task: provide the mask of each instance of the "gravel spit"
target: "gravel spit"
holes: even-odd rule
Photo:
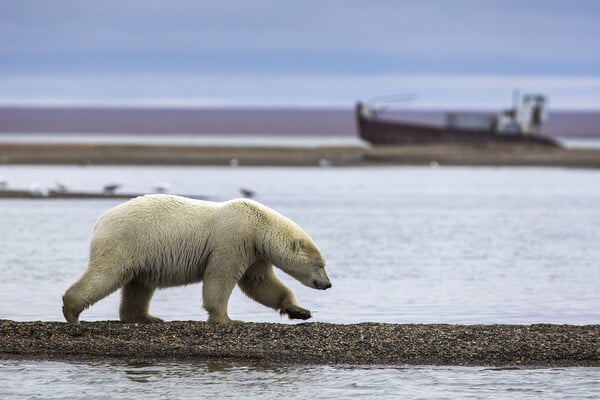
[[[490,366],[600,366],[600,325],[577,326],[569,325],[450,325],[443,324],[411,325],[368,323],[342,325],[323,323],[303,323],[296,325],[261,323],[236,323],[228,325],[210,325],[204,322],[190,321],[178,321],[154,324],[140,324],[115,322],[84,322],[72,325],[60,322],[19,322],[0,319],[0,359],[83,360],[170,361],[208,361],[257,362],[286,364],[425,365]]]

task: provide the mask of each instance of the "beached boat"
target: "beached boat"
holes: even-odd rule
[[[382,118],[376,110],[360,102],[356,106],[356,115],[359,134],[362,139],[374,145],[413,145],[438,144],[481,145],[499,143],[511,143],[537,146],[560,147],[559,143],[550,137],[541,135],[540,128],[546,118],[544,109],[545,97],[538,95],[524,96],[522,105],[498,114],[472,113],[463,112],[446,114],[446,126],[438,126],[399,121],[388,118]]]

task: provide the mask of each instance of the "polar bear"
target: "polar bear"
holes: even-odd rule
[[[276,276],[274,270],[276,266],[308,287],[324,290],[332,286],[325,270],[325,260],[316,244],[299,226],[286,217],[259,203],[248,199],[237,199],[221,203],[197,200],[173,195],[160,194],[141,196],[121,204],[105,212],[96,223],[91,241],[89,266],[81,278],[68,289],[63,297],[63,314],[69,323],[77,322],[81,311],[122,287],[120,319],[127,322],[160,322],[160,319],[149,314],[149,304],[154,291],[159,288],[182,285],[203,281],[203,304],[209,315],[208,323],[231,323],[227,312],[229,298],[236,284],[252,299],[293,319],[309,319],[311,312],[299,306],[293,293]]]

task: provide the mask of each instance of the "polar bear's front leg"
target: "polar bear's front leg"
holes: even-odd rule
[[[293,293],[276,275],[272,264],[262,261],[253,264],[246,272],[240,281],[239,285],[243,292],[251,298],[264,305],[279,311],[282,315],[287,314],[290,319],[301,319],[305,320],[311,317],[310,311],[299,306]]]

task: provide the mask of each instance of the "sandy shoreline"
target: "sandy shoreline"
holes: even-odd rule
[[[238,323],[222,326],[193,321],[152,324],[129,324],[117,322],[91,322],[72,325],[60,322],[18,322],[0,319],[0,359],[25,359],[79,361],[101,360],[140,361],[207,361],[252,362],[276,364],[421,365],[490,366],[514,367],[569,366],[600,366],[600,325],[577,326],[569,325],[407,325],[372,323],[343,325],[319,323],[310,323],[294,325],[259,323]]]
[[[289,147],[283,146],[199,146],[111,144],[0,144],[0,164],[55,164],[78,165],[230,165],[233,159],[236,165],[245,166],[316,166],[324,164],[338,166],[362,166],[387,164],[396,165],[425,165],[506,166],[544,166],[590,168],[600,168],[600,149],[570,149],[515,145],[462,146],[441,145],[421,146],[396,146],[374,147],[356,145],[344,146]]]

